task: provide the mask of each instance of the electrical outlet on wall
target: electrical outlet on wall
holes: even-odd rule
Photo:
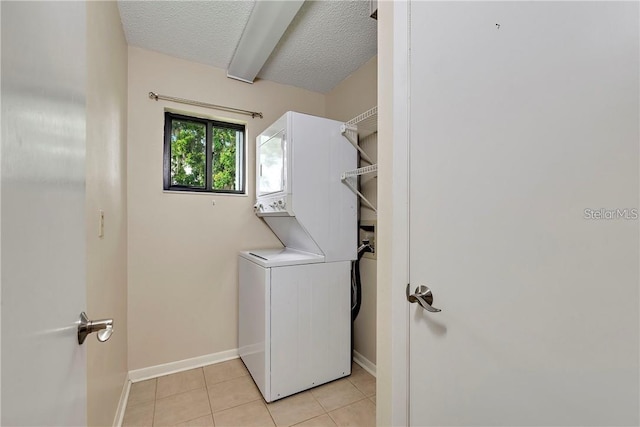
[[[359,223],[359,244],[361,244],[363,240],[369,240],[369,243],[374,250],[373,253],[366,252],[362,257],[372,259],[377,259],[377,252],[376,248],[377,242],[377,220],[361,220]]]

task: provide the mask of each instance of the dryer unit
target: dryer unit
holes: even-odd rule
[[[342,172],[357,168],[357,154],[355,149],[341,134],[342,122],[294,112],[288,112],[256,138],[257,180],[256,186],[257,198],[255,209],[257,215],[261,216],[286,247],[324,255],[327,262],[356,259],[357,246],[357,197],[341,180]]]
[[[239,353],[266,401],[270,402],[351,374],[351,306],[350,275],[351,261],[356,258],[357,242],[357,198],[341,181],[341,173],[357,167],[357,151],[341,134],[341,122],[294,112],[288,112],[256,138],[256,214],[263,218],[285,247],[242,252],[239,257]]]

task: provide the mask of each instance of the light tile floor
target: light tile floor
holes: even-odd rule
[[[225,362],[132,384],[124,419],[123,426],[237,426],[241,427],[292,426],[323,427],[350,426],[375,427],[375,403],[376,379],[354,362],[350,376],[280,400],[269,404],[265,403],[259,391],[241,360],[236,359]]]

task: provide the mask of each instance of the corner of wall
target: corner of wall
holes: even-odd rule
[[[392,340],[391,331],[391,321],[392,317],[390,291],[391,281],[391,238],[392,210],[390,204],[392,193],[392,175],[393,101],[393,71],[394,57],[393,48],[394,32],[393,28],[394,16],[394,1],[378,1],[378,122],[379,138],[378,155],[379,169],[378,190],[380,195],[378,208],[381,215],[378,224],[378,259],[377,284],[377,425],[393,425],[393,416],[391,361]]]
[[[127,383],[128,322],[127,317],[127,199],[126,195],[127,87],[127,46],[116,2],[87,2],[87,106],[86,177],[87,268],[87,312],[90,318],[114,318],[114,332],[108,342],[100,343],[93,338],[87,339],[87,420],[89,425],[111,425],[121,405],[123,385]],[[100,211],[104,216],[103,236],[98,235]]]
[[[341,82],[331,91],[326,96],[326,116],[336,120],[347,121],[376,106],[378,101],[378,57],[374,56],[365,63],[357,70]],[[366,364],[375,367],[376,361],[376,307],[377,289],[376,276],[377,264],[376,260],[363,258],[360,264],[362,283],[362,303],[359,315],[354,324],[354,349],[360,359]],[[367,199],[374,203],[377,199],[377,180],[369,176],[363,176],[360,181],[360,189]],[[360,146],[375,162],[377,158],[377,135],[374,134],[360,141]],[[375,212],[362,205],[360,211],[360,219],[376,219]]]

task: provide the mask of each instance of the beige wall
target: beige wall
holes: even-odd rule
[[[377,426],[393,426],[392,411],[392,350],[393,346],[391,329],[392,312],[391,308],[392,244],[392,212],[393,152],[392,148],[393,136],[393,20],[393,1],[378,1],[378,134],[379,138],[378,155],[379,174],[378,187],[379,198],[378,209],[379,216],[378,229],[377,313]]]
[[[324,116],[325,108],[325,95],[266,81],[257,81],[252,85],[227,78],[224,70],[182,60],[130,46],[129,51],[128,204],[129,248],[128,252],[129,320],[129,369],[133,370],[237,348],[237,324],[238,302],[237,255],[240,250],[279,246],[279,241],[268,228],[253,212],[255,188],[255,136],[289,109]],[[204,194],[180,194],[163,192],[163,112],[167,109],[225,120],[243,121],[247,123],[248,167],[247,196]],[[264,119],[255,119],[245,116],[149,99],[149,91],[167,95],[264,112]]]
[[[326,116],[332,119],[346,121],[356,116],[377,105],[377,66],[378,68],[377,56],[374,56],[357,70],[337,85],[333,90],[326,94]]]
[[[377,57],[374,57],[366,63],[326,95],[326,116],[336,120],[347,121],[377,105],[377,72],[378,68]],[[371,362],[376,364],[376,276],[377,262],[373,259],[363,258],[360,264],[362,288],[362,306],[354,327],[354,344],[355,350]],[[361,176],[361,192],[375,205],[377,201],[377,179],[372,175]],[[375,162],[377,158],[377,135],[373,136],[359,142],[363,149]],[[366,220],[376,219],[375,212],[362,204],[360,215],[361,219]],[[368,163],[363,162],[363,166]]]
[[[100,344],[93,335],[87,339],[88,425],[112,425],[127,373],[127,239],[126,168],[127,78],[127,48],[116,2],[87,2],[87,107],[86,182],[87,247],[87,312],[90,318],[113,318],[115,331],[109,341]],[[98,237],[98,210],[104,210],[105,225],[103,238]]]

